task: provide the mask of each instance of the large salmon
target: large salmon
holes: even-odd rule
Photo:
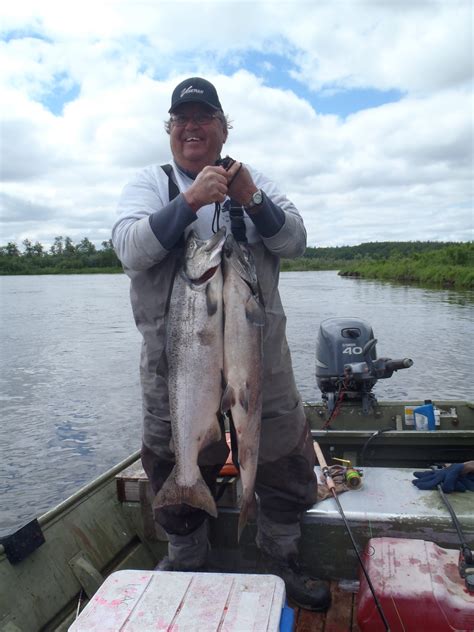
[[[172,505],[186,504],[203,510],[217,518],[217,508],[211,493],[202,476],[198,464],[198,455],[203,448],[221,438],[219,420],[222,391],[223,347],[223,281],[221,263],[222,249],[225,239],[225,228],[206,241],[199,240],[192,231],[186,242],[183,265],[177,272],[171,296],[167,326],[166,354],[168,369],[168,382],[172,435],[176,464],[164,485],[155,498],[153,506],[157,508]]]
[[[231,234],[226,239],[223,254],[224,285],[223,292],[225,317],[224,334],[224,378],[226,386],[221,405],[222,412],[230,411],[236,432],[239,464],[243,490],[238,529],[238,539],[255,505],[254,487],[257,467],[261,421],[263,366],[262,345],[265,314],[260,300],[255,266],[251,252],[245,244],[240,245]]]

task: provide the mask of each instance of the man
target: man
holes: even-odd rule
[[[145,168],[124,189],[119,204],[120,216],[113,228],[114,247],[131,281],[131,300],[136,324],[143,336],[141,375],[144,414],[142,461],[156,494],[172,470],[174,458],[170,445],[171,433],[167,383],[157,372],[165,345],[165,318],[177,260],[182,251],[183,239],[191,229],[202,239],[210,238],[215,220],[215,202],[222,205],[220,223],[247,241],[254,257],[266,313],[264,332],[264,373],[262,426],[256,488],[259,501],[257,540],[264,571],[280,575],[284,579],[289,596],[302,606],[316,610],[325,610],[331,601],[328,585],[301,574],[297,561],[301,515],[317,501],[317,482],[314,472],[315,458],[311,436],[294,379],[285,330],[286,321],[278,290],[280,257],[302,256],[306,245],[306,234],[302,219],[294,205],[278,190],[274,183],[250,167],[237,161],[227,169],[215,164],[227,139],[229,126],[214,85],[203,79],[194,77],[181,82],[173,91],[167,124],[172,156],[171,167],[155,165]],[[185,505],[158,509],[155,518],[169,536],[169,555],[161,565],[162,569],[195,570],[205,567],[208,549],[206,513]],[[227,456],[228,450],[224,439],[202,451],[199,462],[204,478],[213,492],[218,473]],[[241,217],[239,227],[231,220],[236,208]]]

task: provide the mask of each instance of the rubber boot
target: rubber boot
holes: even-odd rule
[[[204,571],[206,567],[207,556],[210,547],[208,539],[208,524],[206,520],[199,528],[189,534],[185,535],[168,534],[168,555],[163,558],[158,565],[155,570],[176,571]]]
[[[260,550],[260,557],[258,565],[259,572],[276,575],[282,578],[285,583],[287,596],[299,607],[314,611],[326,611],[329,607],[332,600],[328,583],[315,578],[306,573],[298,561],[298,546],[301,535],[300,521],[289,524],[275,523],[260,512],[256,542]]]

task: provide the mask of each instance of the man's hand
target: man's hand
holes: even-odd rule
[[[457,463],[441,469],[418,472],[413,473],[416,479],[411,482],[420,490],[427,490],[436,489],[439,484],[444,493],[449,493],[456,491],[462,492],[469,491],[474,491],[474,474],[470,469],[470,462],[465,463]]]
[[[247,168],[241,162],[235,162],[226,173],[228,180],[228,195],[233,199],[243,206],[249,203],[253,195],[258,189],[253,180]]]
[[[188,190],[183,195],[190,206],[195,213],[202,207],[208,204],[215,202],[223,203],[227,194],[228,182],[228,174],[223,167],[211,166],[206,166],[198,175]]]

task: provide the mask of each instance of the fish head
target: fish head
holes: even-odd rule
[[[257,285],[257,278],[254,260],[251,252],[245,244],[239,244],[231,233],[226,238],[223,249],[224,271],[227,268],[233,268],[240,277],[253,288]]]
[[[203,240],[199,239],[194,231],[191,231],[186,241],[184,257],[184,271],[188,279],[194,282],[203,282],[211,277],[213,272],[221,265],[222,251],[225,241],[225,226],[218,231],[208,240]]]

